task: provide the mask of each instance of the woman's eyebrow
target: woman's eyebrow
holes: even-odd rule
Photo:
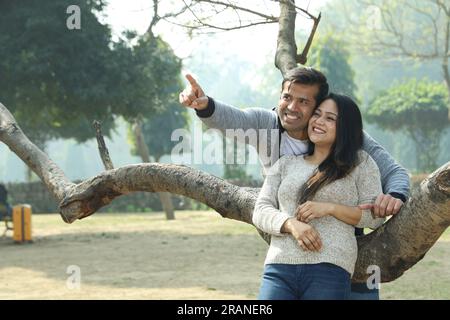
[[[337,116],[337,114],[333,112],[327,111],[325,111],[326,114],[330,114],[336,116]],[[320,109],[320,108],[317,108],[316,111],[324,112]]]

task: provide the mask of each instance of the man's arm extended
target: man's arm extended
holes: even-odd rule
[[[381,177],[381,181],[384,195],[379,196],[375,202],[373,209],[374,215],[382,217],[393,214],[398,212],[402,204],[409,198],[410,184],[409,176],[406,170],[398,164],[386,150],[376,141],[365,132],[364,133],[364,137],[363,148],[373,159],[376,163],[380,171]]]
[[[260,108],[249,108],[242,110],[213,99],[207,96],[194,78],[189,74],[185,77],[190,83],[180,95],[179,100],[182,105],[195,109],[197,115],[209,128],[220,129],[224,134],[226,129],[241,129],[245,130],[252,129],[256,130],[261,129],[267,130],[276,128],[277,116],[273,111]]]

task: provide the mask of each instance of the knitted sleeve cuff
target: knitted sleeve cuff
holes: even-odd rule
[[[393,192],[388,193],[393,197],[401,200],[404,202],[406,202],[406,198],[405,195],[399,193]]]
[[[208,95],[208,104],[206,108],[201,110],[194,109],[198,117],[203,118],[207,118],[209,117],[214,113],[215,109],[215,105],[214,100],[210,97]]]

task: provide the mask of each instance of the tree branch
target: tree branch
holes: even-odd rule
[[[214,209],[224,217],[241,221],[251,224],[252,211],[257,195],[257,190],[250,189],[244,190],[221,179],[189,167],[176,165],[153,163],[143,163],[145,164],[130,165],[107,171],[95,177],[80,183],[75,190],[69,194],[61,201],[60,206],[62,213],[67,207],[79,202],[83,210],[82,214],[73,215],[65,217],[71,222],[89,216],[119,196],[138,191],[155,192],[168,192],[185,196],[198,200]]]
[[[243,25],[241,19],[238,26],[227,27],[215,25],[208,23],[204,21],[205,19],[198,16],[195,11],[191,7],[191,6],[186,4],[185,0],[182,0],[185,5],[194,17],[198,24],[193,26],[180,24],[175,23],[171,21],[169,22],[192,30],[196,29],[207,28],[215,29],[223,31],[228,31],[242,29],[255,26],[257,25],[275,23],[279,21],[276,17],[259,14],[257,15],[265,17],[266,20],[260,21],[252,21],[247,24]],[[235,5],[224,3],[217,1],[199,0],[195,0],[199,3],[202,2],[222,5],[228,8],[232,8],[236,10],[240,10],[254,13],[258,13]]]
[[[136,191],[159,192],[169,192],[186,196],[206,204],[224,217],[252,224],[252,216],[259,189],[241,188],[209,174],[184,166],[153,163],[130,165],[107,171],[77,184],[70,183],[60,169],[24,135],[7,109],[0,103],[0,140],[7,144],[39,177],[60,203],[60,212],[64,221],[70,223],[76,220],[89,216],[118,197]],[[358,258],[353,280],[359,282],[363,282],[368,278],[367,267],[374,264],[380,268],[382,282],[388,282],[396,279],[415,264],[420,261],[450,224],[450,162],[437,170],[422,182],[420,190],[415,192],[399,213],[380,228],[368,235],[358,238]],[[268,234],[259,233],[268,241]]]
[[[314,19],[314,24],[311,31],[306,44],[301,55],[298,55],[296,59],[298,63],[302,64],[302,65],[306,64],[307,60],[307,56],[313,40],[315,34],[319,23],[321,18],[321,14],[320,13],[318,17]]]
[[[417,6],[412,5],[409,1],[402,1],[403,7],[422,15],[431,21],[430,27],[433,31],[432,40],[433,44],[421,47],[432,49],[428,52],[422,52],[418,48],[417,43],[417,39],[413,39],[407,38],[407,33],[401,30],[403,19],[397,12],[392,12],[389,7],[383,6],[374,1],[370,1],[360,0],[361,4],[367,8],[374,7],[379,11],[382,19],[382,29],[372,30],[371,39],[377,41],[369,41],[367,46],[362,45],[360,40],[354,42],[358,48],[367,51],[367,48],[371,51],[378,51],[383,48],[388,49],[395,49],[395,55],[418,59],[416,58],[427,60],[435,59],[441,56],[438,49],[439,44],[438,39],[439,29],[437,23],[438,17],[436,17]],[[388,35],[394,39],[389,42],[380,39],[388,38]],[[409,47],[405,42],[417,44],[413,47]],[[357,33],[356,36],[362,39],[361,33]],[[359,25],[366,21],[360,21],[355,25]],[[400,23],[400,29],[397,27]]]
[[[194,0],[195,2],[200,3],[207,3],[215,5],[218,5],[248,13],[258,16],[267,20],[272,20],[273,22],[277,22],[278,18],[274,16],[264,14],[260,12],[253,10],[240,6],[237,5],[230,2],[226,2],[210,0]]]
[[[430,2],[437,4],[440,8],[442,8],[443,9],[447,16],[448,17],[450,17],[450,6],[448,7],[445,5],[443,1],[439,0],[434,0]]]
[[[399,213],[377,230],[363,237],[358,239],[358,258],[353,280],[357,282],[365,282],[368,275],[366,271],[370,265],[375,265],[381,268],[381,282],[389,282],[395,280],[424,257],[427,252],[435,243],[450,224],[450,161],[437,170],[421,183],[420,191],[415,192]]]
[[[59,167],[43,152],[34,144],[33,144],[23,132],[7,108],[0,102],[0,140],[4,143],[41,179],[53,196],[57,199],[62,199],[70,188],[74,186]]]
[[[114,166],[111,159],[109,155],[109,152],[106,146],[101,130],[101,123],[96,120],[93,122],[93,126],[96,132],[96,136],[99,152],[103,163],[106,170],[109,170],[114,169]]]
[[[289,70],[297,66],[297,62],[304,65],[307,61],[307,56],[310,48],[319,23],[321,18],[321,13],[317,18],[305,10],[296,6],[294,0],[278,0],[280,7],[279,32],[278,35],[277,49],[275,59],[275,65],[281,72],[283,76]],[[297,49],[295,37],[295,25],[296,13],[295,9],[298,9],[302,12],[307,14],[314,22],[314,23],[307,41],[301,54],[297,55]]]
[[[161,18],[159,16],[158,12],[159,4],[159,0],[153,0],[153,9],[154,13],[150,24],[146,32],[146,34],[153,36],[153,27],[158,23]]]
[[[277,47],[275,59],[275,63],[276,67],[280,70],[283,76],[285,75],[287,71],[291,69],[296,67],[297,63],[296,59],[297,53],[297,49],[295,37],[295,21],[296,15],[295,8],[291,2],[280,1],[280,8],[279,29],[277,43]]]

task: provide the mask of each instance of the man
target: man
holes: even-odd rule
[[[254,146],[257,150],[264,168],[268,168],[280,157],[286,155],[304,155],[307,151],[307,128],[308,122],[316,106],[324,100],[328,93],[329,88],[326,77],[320,72],[312,68],[305,67],[293,68],[285,74],[282,84],[282,91],[278,106],[271,111],[258,108],[250,108],[243,110],[225,104],[206,96],[201,87],[191,75],[186,75],[189,84],[179,97],[180,102],[183,106],[194,108],[198,117],[209,127],[218,129],[223,132],[227,129],[259,130],[264,129],[271,132],[265,135],[258,135],[258,142]],[[409,177],[405,169],[398,165],[385,149],[381,146],[366,133],[364,133],[363,149],[376,161],[381,174],[381,180],[384,193],[379,195],[373,205],[361,206],[361,209],[372,209],[373,214],[378,217],[383,217],[396,214],[409,196]],[[377,289],[369,290],[365,284],[352,284],[352,290],[351,299],[379,299],[379,293]],[[363,230],[357,230],[356,235],[363,235]]]

